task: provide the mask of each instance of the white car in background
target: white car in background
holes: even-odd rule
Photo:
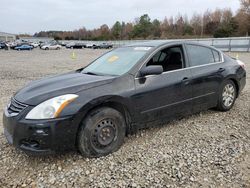
[[[42,46],[41,49],[46,50],[59,50],[63,47],[61,45],[57,44],[46,44]]]
[[[36,48],[39,46],[39,43],[33,42],[29,44],[31,44],[31,47],[32,45],[35,49]]]
[[[94,48],[96,45],[97,44],[91,43],[87,43],[86,46],[86,48]]]

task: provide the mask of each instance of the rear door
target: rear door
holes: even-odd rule
[[[186,44],[186,49],[189,61],[189,64],[192,76],[193,96],[193,111],[195,112],[213,107],[217,104],[218,94],[218,90],[221,83],[223,79],[223,73],[225,70],[223,67],[223,60],[220,52],[208,47],[198,45],[194,44]]]
[[[189,69],[185,69],[186,64],[186,60],[183,49],[183,45],[179,45],[160,50],[147,62],[145,66],[155,65],[159,65],[163,66],[164,72],[160,75],[151,75],[141,78],[135,78],[136,95],[133,97],[136,110],[140,113],[141,121],[146,122],[162,119],[160,118],[167,118],[173,116],[187,113],[191,111],[192,107],[191,108],[192,102],[191,100],[192,96],[192,87],[190,83],[191,76],[191,72]]]

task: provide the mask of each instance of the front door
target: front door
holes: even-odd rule
[[[192,103],[192,87],[190,83],[191,77],[191,73],[190,69],[185,69],[185,59],[182,45],[179,46],[169,47],[159,51],[154,56],[145,66],[155,65],[159,65],[163,66],[163,73],[159,75],[150,75],[145,77],[139,78],[135,78],[136,95],[134,96],[135,106],[136,110],[140,113],[140,118],[143,122],[147,122],[161,119],[162,118],[169,118],[176,115],[183,115],[191,111],[192,107],[191,105]]]

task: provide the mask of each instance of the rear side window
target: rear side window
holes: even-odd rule
[[[215,61],[214,55],[212,49],[205,47],[196,45],[192,45],[188,44],[187,47],[187,51],[189,58],[191,66],[195,66],[204,65],[211,63],[214,63]]]

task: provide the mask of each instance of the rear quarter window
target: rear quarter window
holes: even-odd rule
[[[215,62],[220,62],[221,60],[220,53],[218,51],[212,50],[214,57]]]
[[[189,57],[190,65],[191,66],[195,66],[204,65],[212,63],[216,62],[215,61],[214,55],[212,49],[205,47],[197,45],[192,45],[188,44],[187,47],[187,52]]]

